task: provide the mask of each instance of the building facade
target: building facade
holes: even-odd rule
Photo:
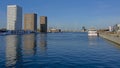
[[[47,16],[41,16],[40,19],[40,31],[43,32],[47,32]]]
[[[49,29],[48,32],[61,32],[61,29],[51,28],[53,29]]]
[[[25,14],[24,17],[24,30],[27,31],[37,31],[37,14],[33,13],[34,14]]]
[[[8,5],[7,8],[7,30],[22,30],[22,8],[20,6],[16,5]]]
[[[120,34],[120,24],[117,24],[113,26],[113,32],[117,32],[115,33]]]

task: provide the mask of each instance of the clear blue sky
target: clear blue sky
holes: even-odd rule
[[[23,7],[23,14],[28,13],[37,13],[38,15],[38,22],[39,20],[39,16],[43,16],[44,15],[48,17],[48,23],[49,27],[55,27],[65,29],[81,29],[82,26],[84,26],[88,28],[93,27],[104,28],[110,25],[114,25],[115,24],[120,23],[120,0],[0,0],[0,28],[2,27],[6,27],[6,19],[7,5],[14,4],[18,5],[22,7]]]

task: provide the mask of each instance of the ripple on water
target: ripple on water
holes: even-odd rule
[[[47,35],[39,34],[34,35],[34,34],[18,36],[13,36],[15,35],[9,36],[0,37],[4,39],[6,38],[6,44],[3,42],[1,42],[0,47],[0,68],[7,66],[6,64],[8,63],[8,67],[23,68],[106,68],[119,68],[120,66],[120,48],[115,46],[114,45],[107,42],[100,38],[96,37],[92,38],[87,36],[87,33],[48,33]],[[6,46],[8,50],[5,49],[5,48]],[[1,47],[4,45],[5,47]],[[14,41],[11,41],[12,40]]]

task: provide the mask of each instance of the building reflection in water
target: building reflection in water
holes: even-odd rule
[[[8,35],[10,36],[6,36],[6,67],[16,66],[20,66],[19,65],[21,66],[19,63],[22,62],[22,58],[21,45],[22,44],[21,41],[21,36],[13,35]]]
[[[97,45],[97,38],[99,37],[95,36],[88,36],[89,41],[89,45]]]
[[[39,37],[35,37],[38,35],[34,34],[30,34],[28,35],[22,35],[24,36],[18,35],[10,35],[6,36],[6,67],[22,67],[22,64],[23,60],[22,60],[24,56],[31,56],[36,55],[37,49],[37,43],[36,43],[37,41],[39,46],[40,44],[39,48],[40,46],[40,52],[41,54],[45,54],[47,47],[47,40],[46,42],[47,38],[47,35],[45,34],[39,34],[38,33]]]
[[[24,35],[23,38],[23,54],[26,55],[35,55],[36,53],[36,48],[37,50],[36,45],[37,47],[36,42],[36,34],[30,34],[28,35]]]
[[[45,53],[47,49],[47,34],[45,33],[41,33],[40,36],[40,45],[39,43],[40,47],[40,52],[41,54],[45,54]]]

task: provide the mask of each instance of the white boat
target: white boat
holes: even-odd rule
[[[88,36],[98,36],[97,30],[94,28],[92,28],[88,30]]]

